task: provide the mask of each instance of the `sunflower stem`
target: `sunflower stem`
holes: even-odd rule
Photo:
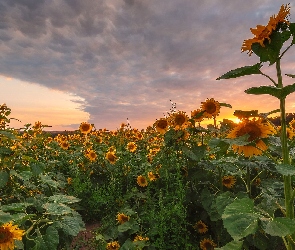
[[[246,169],[247,171],[246,177],[247,189],[249,198],[251,198],[251,184],[250,173],[250,169],[247,165]]]
[[[262,75],[266,77],[277,87],[278,87],[278,84],[269,76],[261,72],[261,76]]]
[[[287,142],[286,116],[285,105],[285,99],[287,98],[283,97],[285,98],[280,98],[280,103],[281,133],[280,137],[281,141],[282,149],[283,164],[290,164],[289,153]],[[293,208],[294,199],[292,185],[291,175],[287,175],[283,177],[284,179],[284,191],[285,199],[286,217],[292,219],[294,218],[294,206]],[[280,58],[278,58],[276,62],[276,67],[278,82],[278,88],[283,88],[282,76],[280,62]],[[291,237],[287,239],[289,244],[287,250],[291,250],[295,249],[295,245],[293,244],[294,240],[294,235],[291,236]]]

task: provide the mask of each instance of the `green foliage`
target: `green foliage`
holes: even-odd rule
[[[260,67],[261,69],[262,65],[261,63],[257,63],[257,64],[249,66],[244,66],[230,71],[217,78],[216,80],[227,79],[235,78],[248,75],[257,74],[261,74]]]
[[[287,97],[290,94],[294,92],[295,92],[295,84],[291,84],[293,85],[288,85],[282,88],[278,88],[273,86],[267,86],[253,87],[246,90],[245,89],[245,93],[249,94],[253,94],[257,95],[266,94],[271,95],[279,99],[283,99]]]

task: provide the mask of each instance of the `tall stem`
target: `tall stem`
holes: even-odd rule
[[[281,124],[281,137],[280,135],[281,140],[282,150],[283,164],[290,164],[288,147],[287,142],[286,116],[285,105],[285,98],[281,98],[280,100]],[[292,219],[294,218],[294,207],[293,209],[294,198],[292,194],[293,193],[292,188],[292,184],[291,175],[286,175],[288,176],[284,176],[284,189],[285,201],[286,217]],[[280,58],[279,58],[276,63],[277,76],[278,80],[278,88],[282,88],[283,87],[281,70],[280,63]],[[295,249],[292,239],[288,239],[288,250],[292,250]],[[294,239],[294,235],[292,235],[293,237]]]

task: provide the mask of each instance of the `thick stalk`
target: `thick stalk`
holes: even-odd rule
[[[286,118],[285,103],[285,98],[281,98],[280,100],[280,104],[281,128],[281,140],[282,150],[283,164],[290,164],[288,147],[287,142]],[[286,176],[284,176],[284,189],[285,201],[286,217],[292,219],[294,218],[294,209],[293,205],[294,201],[292,186],[292,182],[290,174]],[[280,63],[280,58],[279,58],[276,63],[277,76],[278,80],[278,87],[281,88],[283,87],[281,70]],[[288,250],[294,250],[295,248],[292,238],[294,239],[294,235],[293,234],[291,239],[288,238]]]

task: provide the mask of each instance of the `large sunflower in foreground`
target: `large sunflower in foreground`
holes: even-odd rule
[[[254,155],[262,155],[263,151],[267,150],[268,146],[260,139],[262,138],[266,138],[270,135],[274,133],[274,129],[269,123],[265,122],[264,123],[261,119],[257,120],[253,119],[255,120],[244,120],[233,129],[230,132],[226,138],[230,138],[234,139],[245,135],[249,135],[248,140],[249,143],[255,143],[255,146],[249,145],[240,146],[238,145],[234,145],[232,146],[233,150],[239,154],[244,154],[244,156],[249,157],[250,157]]]
[[[0,249],[3,250],[13,250],[15,245],[14,246],[14,241],[17,240],[22,240],[22,236],[23,236],[25,231],[18,228],[17,224],[13,226],[11,222],[7,223],[6,223],[1,226],[0,227]]]
[[[220,112],[220,105],[218,101],[214,101],[216,100],[213,98],[209,98],[211,99],[207,99],[205,102],[201,102],[201,110],[204,111],[203,116],[207,118],[210,118],[218,116]]]
[[[200,248],[203,250],[213,250],[216,245],[211,239],[205,238],[202,240],[201,240],[200,244]]]
[[[253,52],[252,50],[252,46],[254,43],[258,43],[263,47],[265,47],[265,41],[271,42],[270,36],[277,27],[279,23],[285,23],[289,24],[288,20],[286,19],[287,17],[290,13],[290,9],[289,5],[285,4],[287,5],[282,5],[277,16],[274,15],[270,17],[268,24],[266,26],[262,25],[257,25],[256,28],[250,28],[251,31],[254,36],[254,37],[250,39],[244,40],[243,44],[241,48],[242,52],[247,51],[250,56]]]

